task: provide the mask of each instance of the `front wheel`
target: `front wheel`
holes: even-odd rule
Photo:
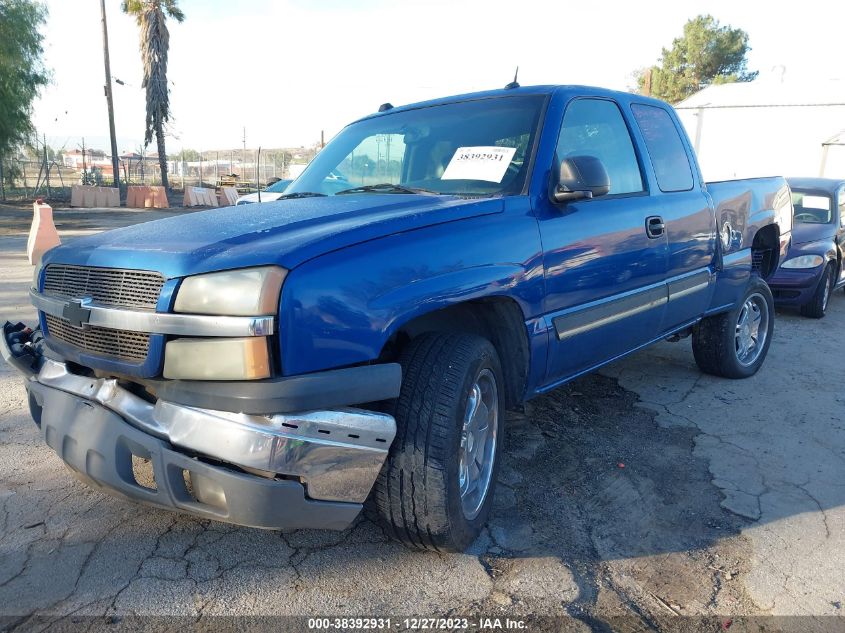
[[[694,357],[700,369],[706,373],[734,379],[750,377],[756,373],[764,362],[770,344],[774,326],[774,305],[771,292],[766,282],[754,275],[750,280],[742,299],[732,311],[704,318],[693,330],[692,342]]]
[[[824,317],[828,304],[832,287],[834,282],[834,271],[832,265],[827,265],[819,282],[817,289],[812,298],[808,303],[800,307],[800,311],[803,316],[818,319]]]
[[[434,333],[421,336],[411,341],[402,354],[403,383],[395,408],[397,435],[375,487],[375,505],[390,536],[413,548],[441,551],[462,551],[474,541],[486,522],[491,509],[503,436],[504,413],[502,372],[495,348],[485,339],[474,335]]]

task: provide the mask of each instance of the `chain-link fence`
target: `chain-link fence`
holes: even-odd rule
[[[252,192],[276,180],[295,177],[316,153],[316,148],[284,148],[258,151],[245,149],[198,152],[191,150],[182,150],[177,154],[169,156],[166,162],[170,188],[178,192],[189,186],[211,187],[234,186],[242,193]],[[114,186],[112,158],[104,152],[85,147],[82,143],[79,149],[56,151],[46,146],[40,147],[38,154],[31,150],[0,160],[0,199],[14,202],[34,199],[38,197],[61,202],[70,201],[72,185]],[[119,156],[119,180],[121,185],[158,185],[162,183],[160,162],[156,155],[143,155],[139,152],[127,152]]]

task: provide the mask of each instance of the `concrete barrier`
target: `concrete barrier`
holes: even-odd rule
[[[30,264],[34,265],[38,263],[46,251],[61,244],[59,236],[53,221],[53,210],[49,205],[37,200],[33,205],[33,218],[27,244],[27,256]]]
[[[127,195],[126,206],[132,208],[169,208],[169,204],[164,186],[129,186],[127,189]]]
[[[120,207],[120,197],[119,190],[113,187],[109,187],[78,185],[73,185],[71,193],[71,207],[80,207],[85,208],[102,207],[107,208]]]
[[[219,199],[219,206],[234,206],[236,203],[239,196],[237,189],[234,187],[222,187],[218,195]]]
[[[218,207],[218,201],[214,189],[198,187],[185,187],[183,202],[184,207],[203,206]]]

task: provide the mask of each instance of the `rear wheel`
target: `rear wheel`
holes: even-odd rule
[[[397,435],[375,487],[375,503],[382,521],[391,536],[413,548],[443,551],[462,551],[475,540],[489,517],[498,469],[504,417],[502,372],[496,351],[489,341],[478,336],[459,334],[426,334],[411,341],[402,355],[403,383],[395,408]]]
[[[833,275],[833,265],[828,265],[825,269],[816,291],[813,296],[810,302],[800,307],[800,311],[803,316],[814,318],[822,318],[825,314],[834,282]]]
[[[692,342],[694,357],[700,369],[706,373],[729,378],[746,378],[755,374],[763,363],[768,352],[774,325],[774,306],[771,292],[766,282],[753,275],[742,299],[732,311],[703,319],[694,329]]]

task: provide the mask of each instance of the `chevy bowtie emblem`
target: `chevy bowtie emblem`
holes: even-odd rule
[[[84,324],[88,323],[90,316],[90,309],[83,307],[83,301],[75,300],[66,302],[62,312],[62,317],[69,322],[72,326],[80,327]]]

